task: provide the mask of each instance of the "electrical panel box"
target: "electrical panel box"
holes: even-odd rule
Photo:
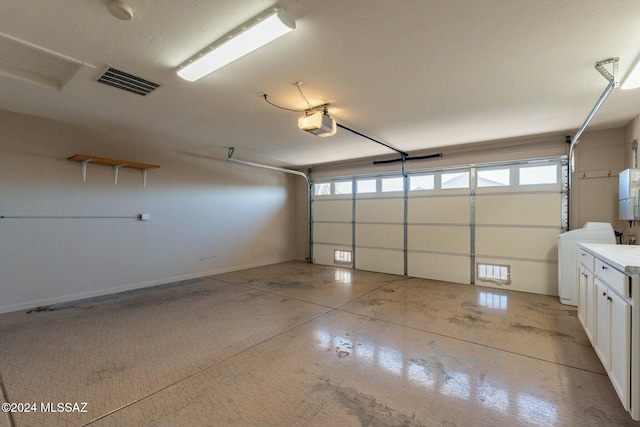
[[[639,195],[640,183],[640,169],[627,169],[619,173],[619,220],[634,221],[640,219],[640,199]]]

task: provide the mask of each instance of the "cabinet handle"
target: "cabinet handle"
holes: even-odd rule
[[[610,303],[612,300],[612,298],[608,296],[607,295],[607,299]]]
[[[602,268],[602,270],[607,270],[607,267],[603,265]]]
[[[606,292],[604,292],[603,291],[602,296],[606,296]]]

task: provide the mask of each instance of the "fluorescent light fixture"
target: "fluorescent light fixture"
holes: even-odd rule
[[[298,121],[298,125],[300,129],[321,137],[326,137],[334,135],[336,132],[336,123],[334,119],[330,117],[326,111],[324,112],[319,111],[300,117]]]
[[[177,73],[182,78],[189,81],[195,81],[274,40],[296,28],[295,19],[283,8],[277,8],[260,15],[251,20],[227,34],[181,65]]]
[[[621,89],[634,89],[640,87],[640,56],[634,64],[621,86]]]

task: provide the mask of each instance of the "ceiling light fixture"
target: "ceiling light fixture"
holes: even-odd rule
[[[633,66],[620,87],[623,89],[634,89],[640,87],[640,56]]]
[[[295,19],[283,7],[271,9],[247,22],[241,26],[233,30],[182,64],[177,72],[180,77],[189,81],[195,81],[278,38],[296,28]]]
[[[334,135],[336,132],[337,128],[335,120],[328,115],[328,104],[323,105],[323,111],[308,110],[305,114],[305,116],[300,117],[298,121],[298,127],[302,130],[321,137],[326,137]]]
[[[125,21],[130,21],[133,17],[133,11],[131,7],[123,1],[117,0],[112,0],[107,3],[107,9],[111,15],[120,20]]]

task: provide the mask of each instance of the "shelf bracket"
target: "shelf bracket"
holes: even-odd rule
[[[113,166],[114,170],[114,182],[117,186],[118,176],[118,170],[122,167],[126,166],[126,164],[118,164],[120,165],[115,165]]]
[[[82,174],[83,182],[86,182],[86,171],[87,167],[86,165],[92,160],[90,159],[86,159],[88,160],[84,160],[81,162]]]
[[[144,168],[143,170],[142,168],[143,178],[143,186],[146,187],[147,175],[147,171],[154,168]]]

